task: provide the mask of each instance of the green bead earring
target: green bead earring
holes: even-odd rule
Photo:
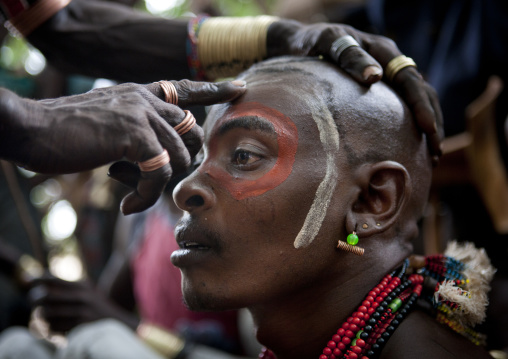
[[[354,230],[352,233],[347,236],[347,243],[353,246],[354,246],[358,243],[359,239],[358,236]]]
[[[362,256],[364,253],[364,248],[359,247],[355,246],[359,243],[359,238],[355,231],[352,232],[352,233],[348,235],[346,239],[347,243],[340,240],[338,242],[337,248],[353,253],[357,255]]]

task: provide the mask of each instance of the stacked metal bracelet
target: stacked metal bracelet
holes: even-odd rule
[[[263,59],[267,56],[266,42],[268,27],[274,22],[278,20],[278,17],[266,16],[258,16],[256,17],[243,17],[237,18],[223,17],[207,18],[201,22],[197,38],[197,50],[199,61],[208,79],[213,79],[230,77],[235,75],[249,67],[254,63]]]

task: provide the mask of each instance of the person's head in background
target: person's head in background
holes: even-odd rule
[[[384,275],[400,265],[412,251],[411,241],[418,235],[417,221],[422,217],[430,186],[432,167],[424,136],[417,129],[407,108],[393,91],[382,82],[365,88],[332,65],[318,59],[300,58],[281,58],[257,64],[239,77],[247,82],[248,92],[233,103],[213,106],[205,123],[204,160],[197,170],[176,187],[174,197],[177,205],[186,212],[175,232],[181,249],[173,253],[172,262],[182,270],[184,299],[190,308],[196,310],[221,310],[248,307],[253,314],[258,330],[258,339],[276,352],[279,357],[317,357],[329,337]],[[366,253],[361,257],[336,248],[338,239],[343,241],[355,230]]]

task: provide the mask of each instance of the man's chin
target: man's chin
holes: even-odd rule
[[[227,310],[232,309],[225,305],[225,301],[217,298],[209,294],[185,293],[184,291],[183,300],[184,304],[189,310],[194,311],[223,311]]]

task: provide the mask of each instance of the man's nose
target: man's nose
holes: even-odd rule
[[[195,213],[198,211],[203,211],[209,209],[215,204],[216,198],[210,187],[205,184],[203,180],[208,175],[195,171],[192,174],[177,185],[173,193],[173,197],[176,204],[179,208],[190,213]]]

